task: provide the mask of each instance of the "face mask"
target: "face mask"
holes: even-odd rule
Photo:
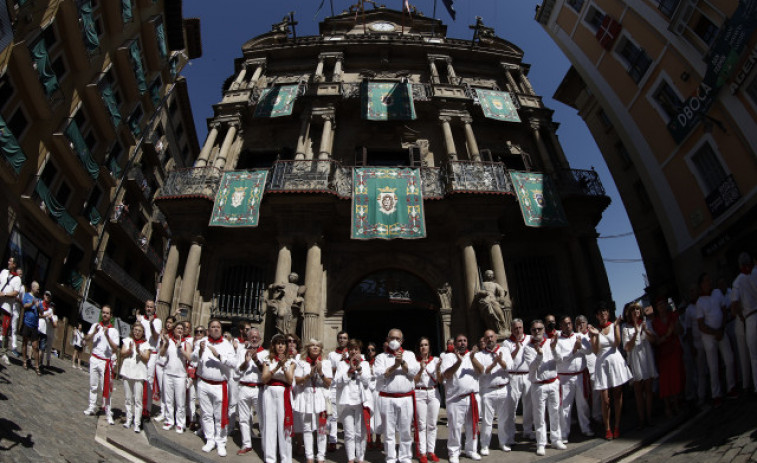
[[[449,353],[453,353],[454,351],[454,345],[447,345],[446,351]]]
[[[399,341],[395,339],[396,340],[391,340],[388,344],[389,348],[394,351],[398,350],[399,349],[401,345]]]

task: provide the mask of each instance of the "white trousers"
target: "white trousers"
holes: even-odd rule
[[[381,418],[381,401],[378,390],[372,391],[373,397],[373,402],[375,405],[374,413],[372,414],[371,423],[371,429],[374,434],[379,438],[383,433],[383,424]]]
[[[321,462],[325,461],[325,457],[327,440],[327,433],[328,429],[322,434],[318,432],[318,427],[319,413],[303,413],[295,412],[296,425],[299,422],[298,426],[302,429],[303,435],[303,442],[306,460],[313,460],[315,455],[317,455],[317,461]],[[316,433],[316,442],[317,452],[314,452],[314,444],[313,433]],[[347,445],[346,440],[346,430],[345,433],[345,445]]]
[[[506,423],[513,415],[509,409],[512,403],[508,398],[510,394],[510,384],[486,391],[482,394],[482,401],[483,415],[480,438],[482,448],[489,448],[491,441],[494,418],[496,416],[498,420],[498,431],[499,445],[502,446],[507,442]]]
[[[342,406],[340,412],[340,418],[343,424],[344,436],[344,443],[348,461],[363,462],[366,450],[367,432],[363,416],[363,406],[362,405],[350,405]]]
[[[568,440],[571,428],[571,415],[573,403],[575,402],[577,415],[580,428],[583,433],[590,433],[591,431],[589,404],[585,395],[591,391],[585,391],[583,378],[583,374],[573,375],[565,375],[559,374],[559,379],[561,395],[562,414],[561,429],[561,440]]]
[[[239,389],[240,387],[238,379],[231,378],[228,382],[229,404],[229,409],[228,413],[229,417],[228,433],[232,432],[236,424],[238,417],[238,407],[237,407],[239,396]]]
[[[186,394],[187,376],[174,376],[165,374],[163,381],[164,390],[163,395],[165,402],[165,423],[179,427],[184,428],[186,424]]]
[[[126,423],[131,424],[133,420],[136,427],[139,424],[141,419],[143,404],[143,392],[144,380],[123,379],[125,394]]]
[[[465,452],[475,452],[477,449],[477,444],[478,436],[472,432],[472,420],[475,419],[472,414],[470,395],[465,395],[450,399],[446,402],[448,422],[448,453],[450,458],[459,457],[461,450],[461,437],[463,429],[466,428],[466,433]]]
[[[207,441],[213,441],[218,445],[225,445],[227,438],[226,428],[221,426],[223,393],[223,386],[220,384],[214,385],[198,379],[198,392],[203,433]]]
[[[336,398],[337,392],[336,387],[333,382],[329,390],[330,396],[331,406],[332,412],[328,418],[328,442],[335,444],[337,443],[338,423],[338,411],[337,396]]]
[[[415,393],[416,399],[416,408],[418,417],[419,437],[419,451],[421,454],[434,453],[437,434],[437,424],[440,407],[440,396],[437,388],[429,390],[424,390],[416,389]]]
[[[700,337],[699,339],[694,339],[693,344],[696,352],[695,359],[696,370],[697,390],[697,396],[700,401],[704,401],[706,397],[706,386],[707,384],[706,380],[708,373],[708,368],[707,359],[704,346]]]
[[[401,463],[410,463],[412,459],[412,452],[413,434],[411,430],[411,425],[413,421],[413,405],[411,396],[394,398],[392,397],[381,397],[381,409],[385,440],[385,455],[386,463],[394,463],[398,461]],[[396,434],[399,434],[399,452],[397,452],[396,443]]]
[[[738,318],[733,322],[734,328],[734,339],[737,349],[743,390],[747,391],[749,387],[751,376],[750,356],[747,343],[745,322],[744,322],[739,318]]]
[[[20,315],[18,304],[13,304],[11,326],[9,331],[9,335],[11,339],[11,347],[13,351],[18,351],[17,336],[18,323]]]
[[[710,379],[712,398],[719,398],[723,396],[720,381],[718,351],[723,358],[725,364],[727,392],[730,392],[735,386],[734,360],[730,345],[729,339],[725,336],[718,342],[714,336],[702,333],[702,338]]]
[[[292,463],[292,453],[291,436],[286,436],[284,426],[284,400],[285,388],[282,386],[265,386],[263,394],[263,407],[264,411],[263,415],[264,425],[262,430],[263,434],[263,445],[264,459],[266,463],[276,463],[276,458],[277,446],[279,451],[280,463]]]
[[[158,382],[159,393],[160,399],[160,412],[162,415],[166,414],[164,387],[165,367],[157,363],[156,362],[155,378]]]
[[[560,395],[559,380],[554,382],[543,384],[532,384],[531,390],[535,431],[537,446],[545,446],[547,443],[547,433],[545,415],[545,409],[549,417],[550,436],[550,442],[553,444],[562,439],[560,424],[561,419],[560,408]]]
[[[154,383],[156,375],[156,365],[158,357],[158,353],[151,353],[147,365],[147,381],[150,387],[150,389],[147,394],[147,403],[144,405],[149,415],[152,413],[152,405],[153,401],[152,396],[152,391],[154,387]],[[162,393],[162,387],[161,390]]]
[[[92,355],[89,361],[89,408],[95,410],[98,393],[98,391],[102,388],[101,383],[104,387],[104,377],[106,366],[106,361],[97,358]],[[103,407],[107,415],[111,413],[110,398],[103,397]]]
[[[190,421],[195,422],[197,407],[197,380],[187,379],[187,398],[188,406]]]
[[[518,403],[522,398],[523,402],[523,430],[524,436],[529,436],[533,434],[533,410],[530,390],[531,384],[527,374],[512,374],[510,384],[510,393],[507,399],[509,403],[508,408],[511,418],[505,421],[506,433],[506,441],[500,444],[512,445],[515,441],[515,434],[516,430],[515,426],[516,414]]]
[[[251,433],[253,410],[258,413],[258,421],[262,431],[262,423],[260,410],[262,389],[258,387],[252,387],[241,385],[239,387],[239,394],[237,406],[239,417],[239,424],[242,441],[242,448],[249,448],[252,446]]]
[[[745,336],[751,364],[751,372],[754,390],[757,392],[757,313],[745,318]]]

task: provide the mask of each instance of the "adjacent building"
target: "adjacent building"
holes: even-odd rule
[[[753,33],[757,22],[754,1],[718,0],[544,0],[535,17],[573,64],[555,94],[555,98],[577,109],[593,135],[614,178],[632,224],[647,271],[650,295],[685,295],[686,287],[696,280],[699,273],[706,270],[718,277],[732,278],[738,269],[737,255],[745,250],[757,255],[757,83],[754,63],[757,58],[757,34]]]
[[[181,18],[181,1],[163,0],[6,0],[0,7],[0,147],[0,236],[4,257],[17,256],[27,286],[35,279],[52,292],[59,317],[76,318],[83,300],[92,300],[96,305],[111,304],[115,316],[126,318],[148,298],[154,298],[171,232],[153,200],[165,181],[168,170],[192,165],[199,151],[186,85],[180,71],[190,58],[200,57],[199,21]]]
[[[490,322],[478,303],[486,270],[493,270],[495,282],[507,291],[505,316],[531,318],[550,312],[587,313],[601,302],[613,304],[594,230],[609,202],[595,171],[572,169],[556,135],[558,125],[530,83],[522,50],[478,21],[473,41],[448,37],[442,21],[383,8],[348,12],[324,19],[316,36],[297,36],[290,18],[246,42],[208,122],[209,132],[193,168],[171,172],[156,200],[173,233],[158,298],[159,313],[175,312],[199,325],[216,316],[228,325],[248,319],[271,337],[283,298],[304,299],[295,305],[293,327],[304,339],[319,338],[332,348],[340,328],[363,340],[382,341],[390,327],[402,327],[409,347],[424,334],[439,348],[446,337],[462,331],[478,337]],[[361,239],[363,211],[374,209],[375,198],[359,203],[366,167],[419,176],[422,181],[408,184],[407,194],[422,198],[407,209],[419,234],[399,224],[373,230],[382,238],[409,237],[418,239]],[[532,176],[539,184],[528,201],[519,202],[513,180],[519,174]],[[537,226],[525,226],[522,204],[535,210],[554,205],[554,217],[533,217]],[[385,188],[379,195],[381,206],[391,213],[398,197]],[[270,290],[272,284],[284,286],[293,271],[300,277],[293,292]],[[242,204],[249,208],[246,216],[218,215]]]

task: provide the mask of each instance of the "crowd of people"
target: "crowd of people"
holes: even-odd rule
[[[225,456],[227,437],[238,425],[242,444],[239,454],[252,452],[253,420],[257,417],[263,459],[268,463],[291,462],[293,450],[303,452],[308,463],[325,461],[326,453],[336,451],[339,422],[348,462],[363,462],[369,449],[383,449],[387,463],[409,463],[415,455],[420,463],[437,462],[437,427],[443,395],[447,418],[447,452],[450,463],[457,463],[462,455],[478,461],[496,449],[509,453],[516,440],[516,410],[522,405],[522,440],[536,440],[536,455],[544,455],[546,445],[562,451],[571,437],[574,408],[578,433],[591,438],[601,422],[602,436],[609,440],[620,438],[624,390],[634,391],[638,427],[652,425],[658,402],[669,417],[681,412],[683,399],[706,400],[707,388],[716,407],[725,396],[738,397],[738,377],[743,392],[754,391],[757,379],[757,270],[749,254],[739,256],[740,273],[729,289],[722,281],[715,290],[708,274],[702,274],[689,293],[689,305],[677,309],[660,297],[649,311],[632,302],[616,320],[603,304],[595,312],[596,324],[590,324],[585,316],[548,315],[527,324],[514,318],[509,339],[501,340],[493,329],[470,343],[463,333],[447,341],[446,351],[435,357],[428,338],[421,338],[416,346],[405,346],[402,330],[390,329],[382,346],[364,343],[342,331],[337,334],[337,349],[326,354],[320,339],[303,342],[294,334],[275,334],[264,348],[259,330],[244,322],[239,325],[237,338],[224,331],[220,320],[212,319],[205,328],[169,317],[163,323],[155,313],[155,301],[146,301],[128,337],[122,340],[111,322],[111,307],[103,306],[100,322],[73,336],[82,344],[91,342],[89,406],[84,414],[95,415],[100,389],[107,422],[115,425],[110,400],[117,364],[125,393],[126,427],[140,433],[143,420],[153,418],[167,431],[194,431],[206,441],[201,450]],[[44,317],[51,305],[48,292],[43,298],[35,281],[20,300],[25,357],[29,340],[34,351],[39,334],[35,317]],[[19,296],[15,260],[0,275],[3,301]],[[496,448],[492,435],[497,420]],[[721,376],[720,361],[726,366]]]

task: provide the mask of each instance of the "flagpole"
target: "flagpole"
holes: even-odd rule
[[[333,0],[330,0],[331,15],[333,18],[334,14]]]
[[[402,3],[402,14],[401,16],[402,18],[401,35],[404,35],[404,30],[405,20],[404,15],[405,11],[405,0],[400,0]]]
[[[367,34],[367,30],[365,16],[365,9],[364,4],[365,0],[361,0],[361,6],[362,12],[363,24],[364,34]]]

